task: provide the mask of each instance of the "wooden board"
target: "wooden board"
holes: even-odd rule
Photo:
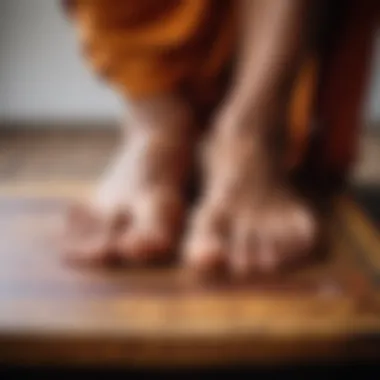
[[[78,194],[82,187],[72,187],[69,192],[62,186],[50,184],[50,188],[29,186],[27,193],[21,185],[2,190],[0,200],[0,363],[38,363],[147,366],[287,362],[322,359],[353,358],[377,355],[380,334],[380,246],[378,234],[352,202],[346,197],[338,198],[330,232],[330,254],[328,260],[279,278],[252,279],[249,283],[236,283],[224,281],[211,281],[206,284],[194,280],[182,269],[174,267],[141,269],[79,269],[66,266],[62,261],[54,238],[61,214],[70,196]]]

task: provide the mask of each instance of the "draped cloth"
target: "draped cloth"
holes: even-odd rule
[[[184,87],[202,97],[207,97],[215,91],[220,74],[227,66],[231,58],[235,43],[235,22],[233,0],[76,0],[69,2],[70,11],[76,21],[78,35],[83,51],[94,70],[100,75],[104,77],[118,89],[129,97],[138,98],[160,94],[164,92],[172,92]]]
[[[232,65],[237,45],[236,0],[65,0],[66,7],[75,23],[78,37],[84,54],[92,69],[126,97],[137,99],[172,92],[185,90],[200,101],[208,102],[218,95],[222,90],[224,75]],[[322,101],[318,99],[322,64],[316,52],[310,52],[296,77],[290,96],[286,121],[288,132],[287,136],[289,165],[293,167],[300,165],[308,151],[312,134],[312,122],[316,116],[338,125],[328,125],[329,132],[323,134],[329,150],[342,152],[337,155],[326,153],[319,158],[334,159],[338,169],[347,166],[352,160],[356,144],[358,105],[362,91],[363,74],[359,75],[355,89],[357,97],[351,105],[350,120],[346,119],[341,122],[331,105],[337,95],[339,104],[343,104],[342,84],[345,79],[339,81],[339,75],[333,70],[327,70],[325,77],[329,78]],[[364,21],[370,10],[370,0],[359,2],[351,1],[351,3],[368,4],[361,19],[361,40],[356,41],[364,61],[368,50],[369,26]],[[330,63],[336,61],[336,65],[345,65],[342,60],[350,49],[346,42],[342,52],[329,59]],[[322,104],[318,109],[319,115],[315,114],[317,100]],[[350,137],[345,141],[342,130]],[[355,10],[352,14],[355,18],[359,13]],[[362,66],[357,68],[361,72],[365,71]],[[335,162],[327,162],[332,168]],[[355,61],[353,54],[347,56]],[[330,99],[328,104],[324,104],[325,99]],[[356,35],[351,32],[345,35],[352,36]],[[351,75],[349,71],[350,65],[345,75]]]

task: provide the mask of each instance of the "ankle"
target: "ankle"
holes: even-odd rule
[[[150,130],[158,127],[175,128],[179,127],[188,128],[192,119],[192,114],[190,106],[183,98],[175,94],[163,94],[158,96],[150,97],[139,100],[133,100],[127,103],[127,118],[130,125],[135,126],[140,129]]]

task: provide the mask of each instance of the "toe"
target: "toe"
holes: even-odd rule
[[[279,266],[281,261],[280,248],[279,242],[272,237],[261,236],[263,237],[259,240],[257,256],[258,258],[258,266],[260,271],[268,273],[273,272],[277,270]]]
[[[299,208],[294,211],[290,218],[290,223],[295,233],[298,237],[298,243],[302,249],[309,249],[316,236],[316,219],[314,215],[306,208]]]
[[[228,241],[227,236],[228,236],[227,221],[226,215],[222,211],[200,206],[193,215],[189,225],[189,231],[185,240],[182,251],[182,257],[185,265],[196,270],[203,272],[218,270],[224,267],[226,263],[226,253]]]
[[[300,208],[296,208],[282,214],[269,214],[264,220],[260,229],[260,243],[258,253],[260,269],[267,272],[275,271],[282,267],[295,263],[308,256],[313,245],[314,237],[314,231],[315,225],[311,215],[307,210]]]
[[[247,220],[242,222],[240,226],[236,229],[233,237],[231,246],[230,263],[232,271],[238,276],[245,277],[257,269],[258,263],[258,237],[257,230],[251,220]]]
[[[166,191],[152,193],[145,197],[142,197],[134,206],[133,213],[126,224],[119,231],[118,236],[116,236],[116,247],[118,254],[123,261],[128,261],[134,263],[144,263],[167,260],[171,258],[180,233],[183,210],[183,204],[182,200],[177,193],[171,193]]]
[[[201,272],[205,272],[219,269],[223,267],[225,260],[225,253],[223,243],[219,236],[210,234],[205,236],[195,234],[188,238],[184,246],[182,255],[184,264],[188,267]]]
[[[108,254],[108,246],[104,239],[97,238],[90,241],[86,239],[81,240],[79,239],[71,239],[67,244],[65,248],[66,253],[65,257],[68,262],[78,264],[92,264],[96,265],[100,264],[104,264],[111,258]]]
[[[156,228],[146,229],[135,227],[133,227],[118,238],[116,245],[116,250],[120,258],[124,261],[131,263],[144,263],[167,260],[170,256],[173,250],[173,239],[170,234]]]
[[[107,260],[108,246],[108,224],[106,220],[101,218],[101,216],[90,207],[76,204],[72,206],[69,210],[65,226],[64,236],[62,240],[62,244],[66,259],[70,262],[96,264]]]
[[[316,237],[316,223],[311,213],[303,209],[294,212],[289,218],[288,231],[287,235],[282,238],[282,255],[284,264],[290,263],[310,256]]]

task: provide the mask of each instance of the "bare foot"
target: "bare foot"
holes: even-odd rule
[[[226,268],[239,276],[259,272],[272,272],[289,263],[296,261],[310,253],[315,238],[316,224],[311,210],[294,195],[276,173],[274,148],[260,128],[238,129],[231,125],[218,126],[214,129],[204,157],[205,185],[204,193],[190,221],[189,232],[184,244],[184,255],[185,263],[201,271],[215,270],[220,267]]]
[[[68,234],[65,243],[65,250],[69,258],[78,262],[99,263],[113,259],[121,259],[130,262],[145,262],[163,259],[175,248],[182,226],[184,207],[184,193],[189,171],[190,158],[192,153],[193,133],[191,113],[188,107],[176,98],[168,97],[130,104],[130,120],[127,124],[126,135],[122,136],[119,151],[112,165],[100,182],[93,197],[83,206],[76,206],[70,212],[67,227]]]

